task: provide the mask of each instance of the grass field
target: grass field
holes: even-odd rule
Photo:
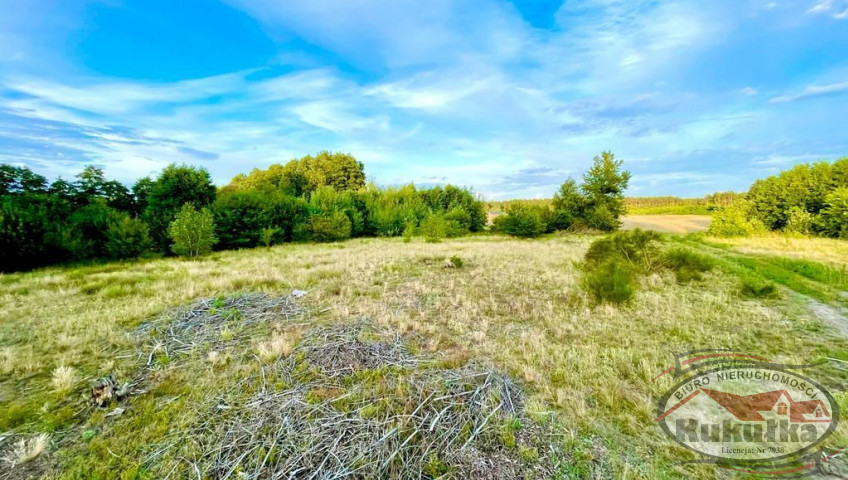
[[[832,359],[819,380],[835,394],[842,409],[847,408],[848,340],[840,329],[844,318],[844,278],[833,265],[848,260],[843,243],[814,239],[795,242],[776,237],[723,244],[694,237],[674,237],[668,242],[685,244],[717,259],[723,265],[698,282],[680,286],[671,274],[655,274],[645,278],[632,306],[593,306],[581,288],[578,262],[594,237],[553,236],[537,240],[520,240],[497,236],[475,236],[434,244],[387,239],[363,239],[323,245],[287,245],[270,248],[216,253],[196,261],[165,259],[72,268],[54,268],[0,277],[0,450],[14,439],[50,435],[26,445],[30,450],[45,450],[38,459],[13,468],[4,463],[6,478],[173,478],[224,477],[210,472],[205,438],[220,424],[238,417],[239,406],[259,390],[287,389],[291,382],[266,379],[267,366],[297,356],[304,337],[317,326],[344,325],[365,321],[408,342],[412,351],[434,358],[445,368],[460,368],[466,363],[507,373],[525,390],[527,417],[538,424],[551,424],[558,433],[556,472],[562,478],[713,478],[720,474],[705,466],[675,464],[695,457],[668,439],[653,421],[657,398],[672,381],[650,381],[673,362],[673,353],[700,348],[731,348],[795,364]],[[275,318],[266,325],[240,329],[238,320],[245,313],[212,299],[210,303],[235,326],[217,333],[221,338],[209,349],[191,349],[179,356],[146,332],[162,332],[162,315],[173,308],[244,291],[286,295],[297,288],[309,292],[297,302],[309,313],[294,319]],[[120,416],[106,416],[111,410],[86,407],[92,380],[113,372],[117,379],[139,379],[143,387],[120,404],[126,410]],[[780,298],[748,299],[739,294],[739,276],[758,274],[782,286]],[[515,442],[513,431],[532,429],[526,421],[498,424],[502,448],[521,450],[517,458],[532,459],[538,452]],[[401,367],[374,370],[380,378],[371,378],[387,398],[404,399],[410,392],[380,387],[381,378],[405,372]],[[345,396],[338,383],[331,388],[313,388],[308,394],[335,401]],[[805,251],[803,263],[776,261],[794,251]],[[827,446],[847,444],[846,429],[842,426]],[[460,257],[462,268],[444,268],[445,258]],[[451,479],[452,471],[437,462],[432,471]],[[272,453],[244,452],[267,460]]]

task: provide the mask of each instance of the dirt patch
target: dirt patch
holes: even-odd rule
[[[843,335],[848,336],[848,317],[843,310],[837,308],[820,302],[811,298],[808,298],[808,307],[811,314],[820,319],[837,330]]]

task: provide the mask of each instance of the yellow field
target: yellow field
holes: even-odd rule
[[[623,217],[622,216],[623,230],[631,230],[635,228],[639,228],[666,233],[691,233],[705,231],[708,227],[711,220],[711,216],[701,215],[628,215]]]

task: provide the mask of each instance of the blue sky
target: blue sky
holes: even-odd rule
[[[16,0],[0,7],[0,162],[26,165],[51,178],[70,178],[87,163],[103,167],[107,175],[125,182],[156,172],[171,161],[203,165],[221,185],[235,174],[325,149],[349,152],[365,163],[368,177],[380,184],[448,182],[470,186],[490,198],[548,197],[567,176],[579,177],[599,151],[612,150],[634,174],[629,194],[698,196],[718,190],[744,190],[755,179],[800,162],[848,156],[848,0],[583,0],[522,2],[474,0],[319,0],[299,2],[276,0],[101,0]]]

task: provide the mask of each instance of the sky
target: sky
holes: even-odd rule
[[[848,0],[537,0],[528,2],[484,0],[222,0],[4,0],[0,9],[0,162],[26,166],[52,179],[70,179],[89,163],[103,168],[107,176],[129,184],[174,162],[204,166],[220,186],[237,174],[324,150],[348,152],[364,163],[368,178],[380,185],[452,183],[471,187],[489,199],[549,197],[567,177],[580,178],[596,154],[610,149],[633,175],[628,195],[700,196],[717,191],[745,191],[752,181],[800,163],[848,156]]]

